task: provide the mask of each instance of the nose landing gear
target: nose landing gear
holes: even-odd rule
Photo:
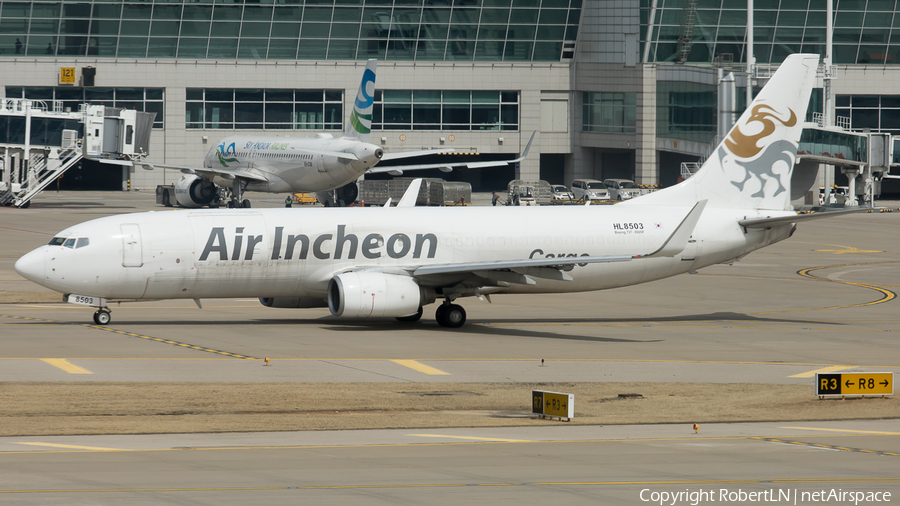
[[[100,308],[94,313],[93,318],[95,324],[100,325],[106,325],[110,323],[111,319],[111,313],[109,309],[105,308]]]

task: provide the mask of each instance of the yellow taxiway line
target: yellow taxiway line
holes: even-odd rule
[[[100,451],[120,452],[121,451],[130,451],[132,450],[111,448],[99,447],[83,446],[60,444],[36,442],[21,442],[17,444],[58,448],[81,450]]]
[[[850,365],[852,366],[832,366],[814,370],[801,373],[789,376],[789,377],[794,378],[807,378],[814,377],[818,373],[830,373],[848,369],[858,367]]]
[[[409,434],[409,436],[417,437],[440,438],[459,439],[464,440],[479,441],[498,442],[521,443],[532,443],[537,441],[511,439],[478,437],[455,436],[436,434]]]
[[[54,358],[41,358],[40,360],[48,364],[58,368],[70,374],[93,374],[91,371],[70,363],[66,359]]]
[[[844,429],[819,428],[811,427],[801,427],[793,426],[791,427],[781,427],[784,429],[817,431],[862,434],[885,435],[900,435],[900,432],[871,431]]]
[[[428,375],[449,375],[449,373],[440,370],[426,365],[414,360],[395,359],[390,361],[397,364]]]

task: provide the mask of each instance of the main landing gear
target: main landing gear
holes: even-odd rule
[[[110,323],[111,319],[111,311],[107,308],[100,308],[94,313],[93,318],[95,324],[100,325],[106,325]]]
[[[463,307],[449,302],[449,300],[441,304],[437,309],[435,315],[435,319],[440,326],[452,328],[459,328],[466,322],[466,313]]]
[[[232,198],[227,202],[226,207],[229,208],[251,208],[250,201],[242,198],[243,188],[242,182],[240,178],[236,177],[234,180],[232,188]]]

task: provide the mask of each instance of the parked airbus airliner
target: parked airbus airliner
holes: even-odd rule
[[[64,294],[67,301],[98,307],[94,322],[105,325],[111,320],[107,301],[192,298],[258,297],[264,306],[288,308],[327,307],[338,317],[392,317],[410,322],[420,319],[425,305],[441,300],[434,317],[442,327],[460,327],[467,315],[455,301],[470,295],[489,300],[493,294],[576,292],[615,288],[665,278],[721,263],[733,262],[751,252],[790,237],[799,221],[844,213],[797,215],[790,207],[790,181],[800,135],[818,64],[818,55],[789,56],[699,172],[679,185],[612,206],[515,208],[487,207],[410,208],[415,199],[405,197],[397,208],[206,210],[128,214],[97,219],[62,230],[52,241],[20,258],[14,267],[23,277]]]
[[[343,135],[337,139],[328,133],[319,133],[311,138],[239,135],[226,137],[207,153],[202,167],[181,166],[146,162],[140,164],[148,171],[157,168],[178,170],[186,174],[175,185],[175,198],[180,206],[194,208],[210,205],[216,197],[217,186],[228,188],[232,193],[226,207],[250,208],[250,201],[242,198],[243,190],[282,193],[308,192],[317,194],[317,198],[327,206],[351,204],[357,197],[359,191],[355,181],[366,173],[387,172],[398,174],[404,171],[437,168],[447,173],[454,167],[480,168],[507,165],[521,160],[527,155],[531,140],[526,147],[521,157],[511,160],[476,162],[449,161],[437,164],[376,167],[379,162],[409,158],[454,150],[448,149],[384,153],[381,148],[369,142],[372,118],[377,60],[369,59]]]

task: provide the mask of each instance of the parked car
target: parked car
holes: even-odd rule
[[[610,200],[610,194],[603,182],[593,179],[575,179],[572,184],[572,192],[575,199],[582,200],[602,200],[606,201]]]
[[[641,195],[643,190],[631,180],[611,178],[612,179],[605,179],[603,182],[609,190],[611,200],[621,201],[630,199]]]
[[[574,195],[565,185],[551,185],[551,200],[560,200],[567,201],[574,200]]]

